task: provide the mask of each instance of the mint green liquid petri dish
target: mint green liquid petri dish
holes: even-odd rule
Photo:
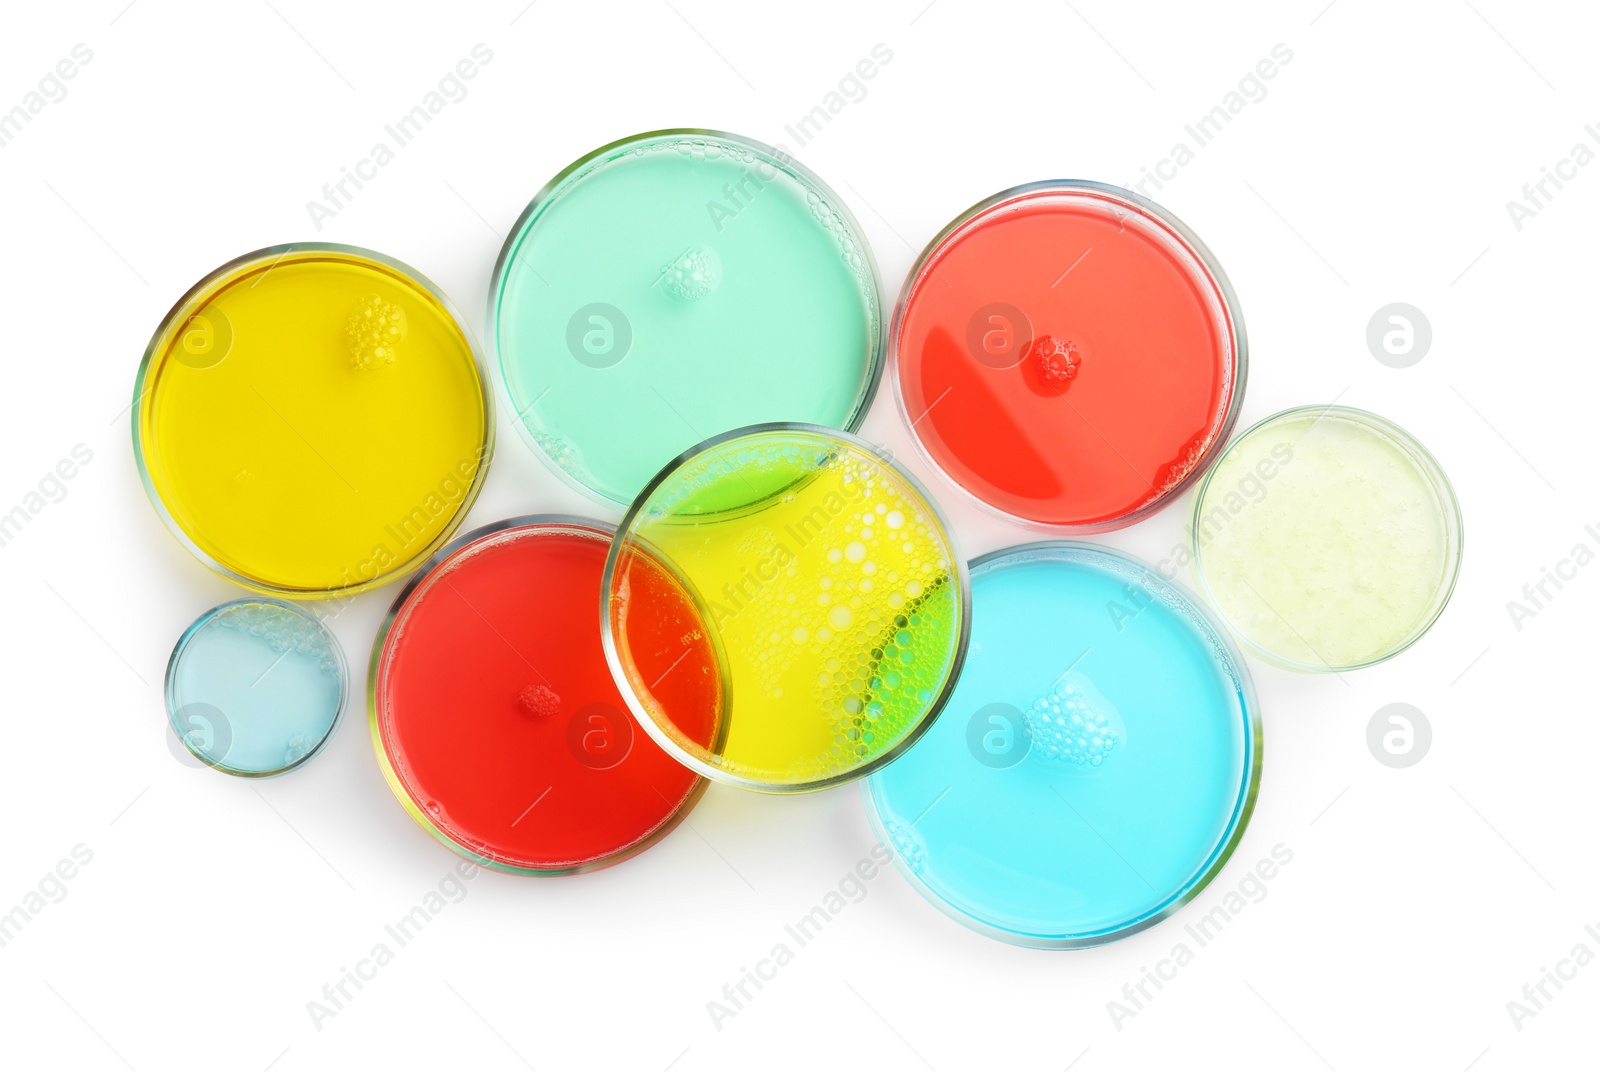
[[[511,232],[499,259],[490,290],[489,332],[500,384],[521,434],[566,482],[604,503],[625,507],[662,467],[695,444],[731,429],[768,422],[799,422],[855,431],[880,379],[884,344],[878,277],[869,249],[855,220],[833,190],[781,151],[735,135],[703,130],[665,130],[634,136],[600,148],[569,166],[536,196]]]

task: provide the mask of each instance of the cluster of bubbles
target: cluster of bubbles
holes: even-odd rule
[[[1072,343],[1063,341],[1045,333],[1036,338],[1029,349],[1029,359],[1033,361],[1042,380],[1053,387],[1062,388],[1076,378],[1082,359],[1076,347]]]
[[[1030,753],[1048,759],[1069,761],[1075,764],[1099,766],[1121,741],[1117,719],[1079,686],[1064,678],[1056,683],[1049,693],[1036,699],[1024,714],[1031,737]]]
[[[898,823],[891,820],[883,820],[883,828],[893,850],[903,864],[914,874],[921,874],[926,865],[926,853],[920,842],[910,830]]]
[[[870,262],[865,251],[858,240],[854,229],[844,215],[817,191],[808,188],[806,196],[807,205],[813,216],[829,233],[839,250],[842,260],[867,295],[869,308],[876,308],[876,285],[869,267]],[[875,332],[877,326],[875,322],[870,327]]]
[[[217,627],[241,630],[261,639],[278,653],[297,652],[316,659],[321,670],[331,673],[338,672],[338,662],[334,651],[321,625],[297,612],[268,602],[252,602],[225,607],[212,618]]]
[[[709,296],[718,286],[722,279],[722,263],[715,251],[708,247],[691,247],[662,269],[662,284],[669,293],[684,300],[699,301]]]
[[[528,431],[535,443],[558,468],[581,483],[587,483],[590,475],[579,448],[566,438],[529,426]]]
[[[747,148],[694,137],[684,137],[667,141],[657,142],[639,146],[633,149],[634,156],[642,156],[661,151],[671,151],[695,160],[727,158],[748,164],[756,164],[757,156]]]
[[[314,749],[318,740],[304,734],[296,733],[290,737],[285,753],[284,764],[292,764],[302,759]]]
[[[832,715],[833,746],[823,762],[834,770],[859,763],[901,737],[921,717],[943,683],[951,641],[951,625],[955,610],[950,575],[946,572],[925,585],[915,581],[907,587],[920,590],[903,613],[896,615],[868,651],[856,655],[854,668],[839,666],[840,660],[829,659],[829,683],[824,686]]]
[[[551,718],[559,712],[561,704],[559,695],[546,684],[526,686],[518,695],[516,705],[519,710],[540,720]]]
[[[700,454],[656,488],[634,521],[642,537],[660,524],[662,537],[680,542],[689,574],[703,546],[717,575],[733,574],[724,590],[706,589],[714,625],[746,660],[755,690],[822,721],[815,749],[794,760],[787,773],[806,780],[826,779],[885,753],[921,721],[947,681],[961,619],[951,548],[926,503],[874,454],[799,434],[733,441]],[[692,525],[737,522],[731,547],[684,538]]]
[[[346,345],[354,367],[361,370],[377,370],[393,363],[406,336],[407,322],[404,309],[374,293],[361,298],[346,321],[345,330]]]
[[[1183,448],[1176,459],[1165,467],[1157,476],[1152,492],[1145,504],[1158,500],[1177,488],[1197,467],[1215,442],[1215,430],[1211,429],[1194,437]]]
[[[827,751],[807,764],[811,775],[826,776],[861,764],[897,741],[919,721],[944,683],[955,632],[956,601],[947,547],[924,510],[895,483],[884,480],[873,461],[837,454],[827,464],[843,486],[856,485],[861,495],[806,548],[806,586],[794,585],[778,599],[759,601],[757,635],[769,640],[755,660],[770,691],[797,660],[817,667],[815,705],[829,718],[830,742]]]

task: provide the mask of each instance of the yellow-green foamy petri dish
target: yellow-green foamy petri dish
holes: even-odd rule
[[[1413,436],[1384,418],[1350,407],[1311,406],[1283,411],[1252,426],[1231,443],[1197,494],[1190,535],[1191,561],[1198,586],[1244,645],[1268,660],[1295,670],[1326,672],[1361,668],[1391,657],[1418,640],[1439,616],[1452,593],[1460,565],[1463,526],[1455,493],[1437,461]]]
[[[613,676],[641,726],[671,755],[701,775],[749,789],[778,793],[820,789],[866,775],[908,749],[941,711],[958,675],[971,626],[967,571],[937,506],[911,475],[872,445],[849,434],[813,425],[782,423],[739,429],[702,443],[672,462],[640,494],[618,530],[602,579],[602,639]],[[684,624],[683,650],[709,641],[717,667],[646,669],[630,647],[630,621],[663,619],[672,614],[640,572],[665,567],[696,602],[698,620]],[[709,745],[692,731],[706,713],[670,709],[657,695],[676,673],[722,674],[720,724]]]

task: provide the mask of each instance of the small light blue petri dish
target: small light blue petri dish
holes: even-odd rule
[[[1146,563],[1094,544],[1054,541],[1014,547],[975,559],[970,565],[973,625],[963,674],[939,721],[906,754],[864,782],[867,809],[878,837],[893,850],[898,868],[928,900],[960,922],[993,938],[1042,949],[1098,945],[1152,926],[1194,897],[1220,870],[1243,834],[1260,784],[1261,728],[1252,685],[1241,657],[1212,615]]]
[[[277,599],[255,597],[222,604],[199,617],[180,638],[169,661],[165,684],[166,708],[173,733],[193,757],[216,770],[242,777],[270,777],[298,768],[315,756],[332,736],[344,708],[348,691],[348,671],[339,643],[322,624],[299,608]]]

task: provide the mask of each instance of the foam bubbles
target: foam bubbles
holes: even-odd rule
[[[355,368],[369,371],[382,368],[394,362],[407,335],[407,321],[404,309],[375,294],[369,294],[360,299],[346,321],[345,330],[346,347]]]

